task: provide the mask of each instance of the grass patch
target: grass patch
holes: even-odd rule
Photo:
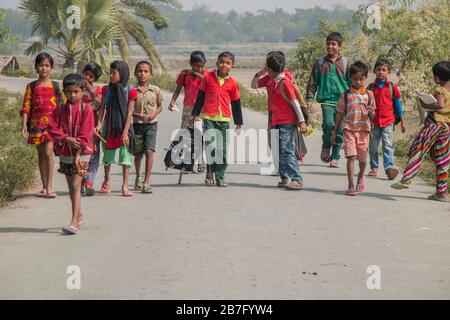
[[[0,149],[0,207],[3,207],[17,193],[23,191],[32,186],[35,180],[35,174],[37,167],[37,153],[35,148],[26,144],[26,139],[21,136],[21,119],[19,115],[19,102],[23,97],[19,94],[13,94],[0,89],[0,108],[2,108],[0,115]]]

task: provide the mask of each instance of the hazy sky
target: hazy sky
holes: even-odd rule
[[[195,3],[200,4],[205,4],[213,10],[215,11],[226,12],[232,9],[242,12],[245,11],[256,11],[260,9],[272,10],[276,7],[285,9],[287,11],[292,11],[296,8],[309,8],[318,5],[325,8],[327,6],[334,4],[341,4],[351,8],[356,8],[358,4],[365,2],[364,0],[249,0],[180,0],[185,9],[191,9]],[[0,0],[0,7],[5,8],[15,8],[20,1],[21,0]]]

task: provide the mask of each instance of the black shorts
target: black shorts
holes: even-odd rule
[[[158,123],[150,124],[142,124],[137,123],[133,124],[135,137],[136,141],[136,150],[135,155],[142,155],[146,151],[150,150],[154,152],[156,151],[156,141],[157,135]]]

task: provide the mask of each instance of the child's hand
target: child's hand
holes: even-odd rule
[[[124,146],[125,145],[127,148],[129,145],[129,139],[128,132],[126,132],[122,134],[121,140]]]
[[[189,115],[188,121],[191,125],[194,121],[196,117],[197,116],[192,115],[190,117]]]
[[[77,139],[72,137],[65,137],[63,140],[63,142],[67,143],[69,146],[75,149],[80,149],[81,147],[81,146]]]
[[[301,122],[296,125],[300,128],[300,132],[303,134],[305,134],[307,131],[307,127],[305,122]]]
[[[404,133],[406,132],[406,126],[404,122],[401,122],[401,132]]]
[[[175,101],[171,101],[168,107],[168,109],[172,112],[179,111],[176,105]]]
[[[239,136],[241,134],[241,130],[242,126],[241,125],[237,125],[236,128],[236,134]]]
[[[94,88],[88,81],[84,80],[84,85],[85,89],[91,96],[95,95],[95,90]]]
[[[24,127],[23,125],[22,131],[22,133],[21,131],[23,137],[28,137],[28,129],[26,125]]]
[[[77,153],[75,157],[75,165],[79,167],[83,166],[82,165],[82,163],[80,155]]]
[[[308,111],[310,111],[311,112],[313,105],[310,101],[309,103],[308,101],[307,106]]]
[[[336,143],[336,132],[333,132],[333,133],[330,139],[330,143],[333,145],[337,144]]]
[[[94,133],[99,136],[101,135],[102,127],[101,125],[98,126],[94,128]]]

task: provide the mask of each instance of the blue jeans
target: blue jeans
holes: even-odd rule
[[[297,158],[295,152],[295,135],[298,134],[297,127],[294,125],[278,125],[274,128],[279,130],[279,169],[280,175],[282,180],[289,180],[300,182],[304,182],[300,174],[300,170]]]
[[[96,175],[97,172],[99,167],[100,161],[100,141],[94,138],[94,142],[96,149],[95,153],[92,156],[89,162],[88,173],[84,180],[84,185],[90,188],[93,188]]]
[[[371,169],[379,169],[379,151],[380,139],[382,143],[383,159],[384,170],[386,171],[394,167],[394,150],[393,146],[394,132],[394,125],[390,125],[390,126],[383,128],[374,127],[372,130],[369,149],[370,155],[370,163]]]

